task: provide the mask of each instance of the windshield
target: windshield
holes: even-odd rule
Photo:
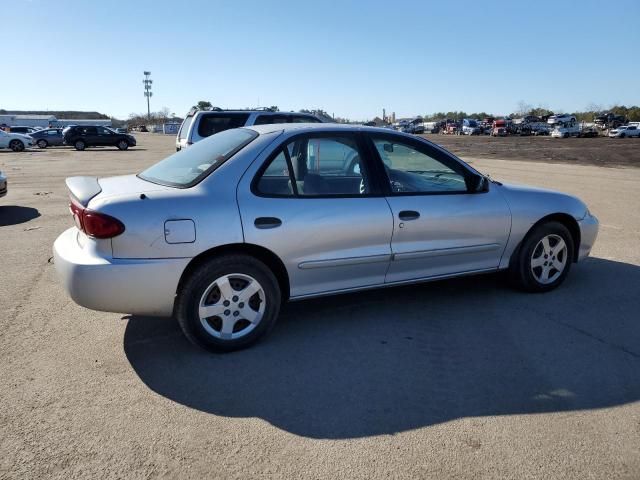
[[[182,188],[192,186],[220,166],[259,135],[255,132],[247,129],[233,129],[218,133],[198,143],[187,149],[176,153],[155,164],[138,175],[142,179],[155,183]]]

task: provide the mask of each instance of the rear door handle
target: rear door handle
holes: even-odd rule
[[[415,211],[407,210],[399,212],[399,217],[401,220],[408,221],[418,219],[420,216],[419,212]]]
[[[279,227],[282,223],[281,219],[274,217],[257,217],[254,222],[255,227],[259,229],[267,229]]]

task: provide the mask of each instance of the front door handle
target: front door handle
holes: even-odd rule
[[[254,222],[255,227],[259,229],[267,229],[279,227],[282,223],[281,219],[274,217],[257,217]]]
[[[401,220],[408,221],[418,219],[420,216],[419,212],[415,211],[407,210],[399,212],[399,217]]]

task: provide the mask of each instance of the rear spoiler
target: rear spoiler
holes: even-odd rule
[[[97,177],[85,176],[77,176],[73,177],[66,178],[66,185],[71,194],[79,203],[85,207],[88,206],[89,201],[101,192],[102,190],[99,184]]]

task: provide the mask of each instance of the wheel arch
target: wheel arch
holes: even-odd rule
[[[531,226],[511,255],[510,260],[510,265],[520,252],[521,245],[524,241],[531,233],[537,227],[542,224],[554,221],[564,225],[570,232],[574,244],[573,263],[578,262],[579,249],[581,238],[580,228],[575,218],[570,215],[565,213],[557,212],[545,216],[540,219]]]
[[[273,273],[276,277],[281,291],[283,302],[287,301],[290,295],[290,287],[289,276],[285,266],[281,259],[272,251],[258,245],[247,243],[235,243],[214,247],[199,254],[190,261],[183,272],[178,283],[177,290],[178,291],[192,272],[201,265],[212,258],[222,255],[233,254],[245,254],[253,257],[264,263]]]

